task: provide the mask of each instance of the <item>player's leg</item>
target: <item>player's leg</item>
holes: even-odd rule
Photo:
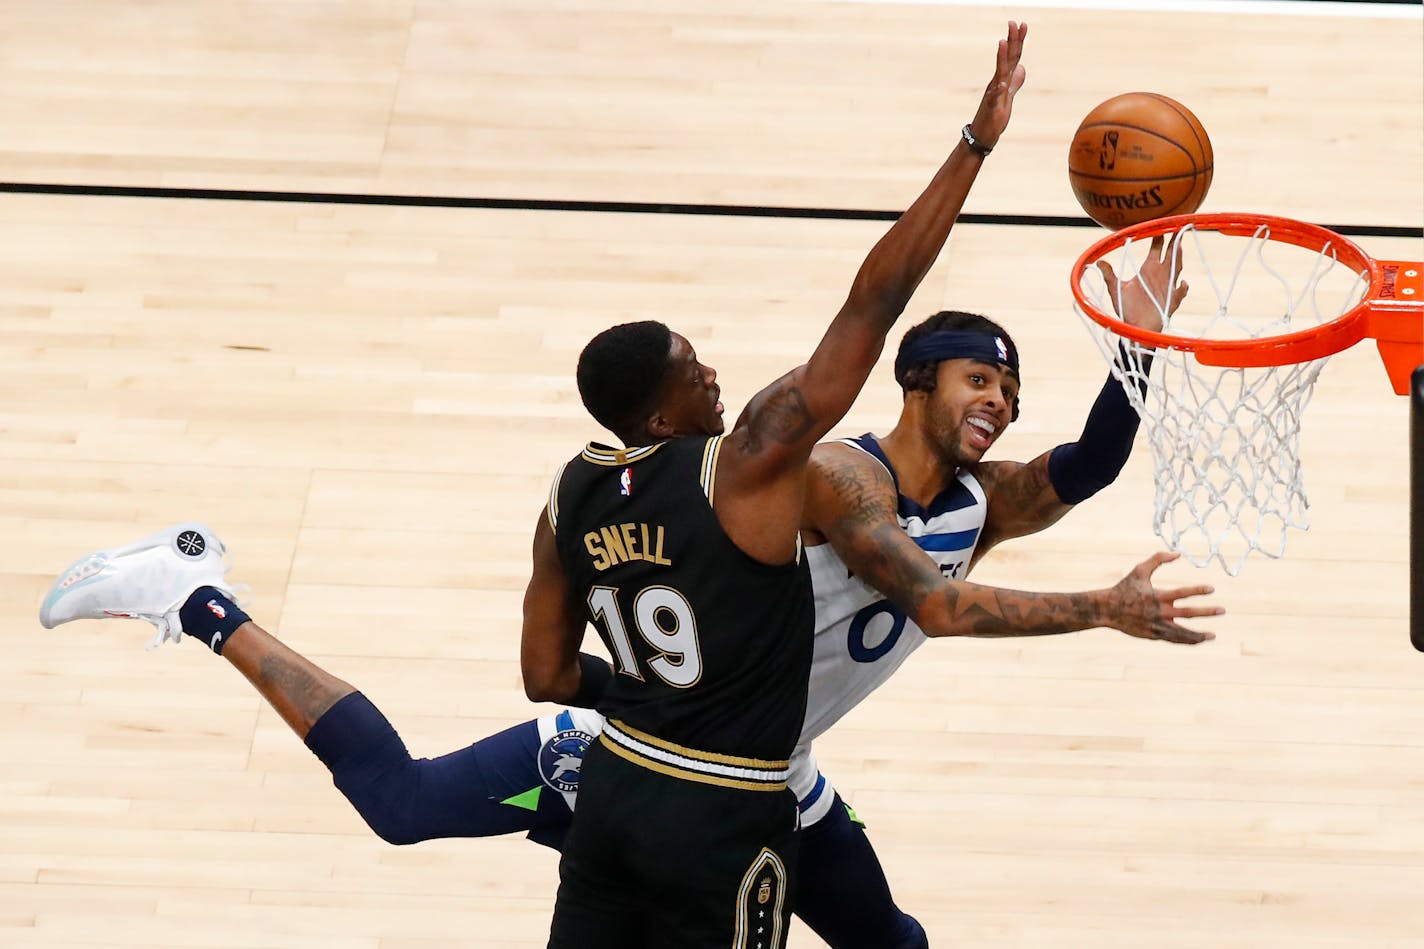
[[[794,796],[788,791],[773,792],[732,789],[671,778],[663,779],[657,808],[649,808],[649,817],[639,829],[637,877],[647,896],[651,922],[649,945],[658,949],[714,949],[736,946],[748,949],[781,949],[787,944],[797,862],[798,838]]]
[[[548,949],[650,949],[657,944],[649,940],[647,894],[636,879],[625,856],[637,842],[631,837],[646,799],[644,787],[626,780],[627,775],[619,772],[631,767],[614,756],[596,741],[585,756],[578,806],[559,864],[560,884],[556,895]]]
[[[59,577],[41,607],[41,621],[46,628],[83,618],[128,617],[145,619],[160,630],[155,642],[176,641],[185,633],[208,645],[242,673],[332,773],[336,785],[378,835],[392,843],[409,843],[438,837],[485,836],[528,830],[537,841],[557,846],[571,817],[565,795],[542,785],[540,725],[530,721],[439,759],[413,759],[386,717],[350,684],[332,675],[267,633],[234,603],[226,580],[225,547],[211,530],[200,524],[183,524],[122,547],[100,551],[80,559]],[[569,725],[567,731],[545,728],[563,763],[554,777],[569,795],[577,783],[577,764],[564,759],[578,756],[591,737]]]
[[[889,885],[863,826],[836,793],[826,816],[801,830],[801,860],[796,889],[796,914],[833,949],[928,949],[928,939],[918,922],[895,905]]]
[[[391,844],[408,844],[438,838],[491,836],[526,831],[533,841],[560,848],[572,817],[565,795],[545,785],[540,776],[540,757],[549,743],[540,741],[541,720],[521,723],[452,753],[429,759],[412,759],[401,739],[383,716],[359,691],[344,697],[314,724],[305,743],[331,771],[334,783],[376,834]]]

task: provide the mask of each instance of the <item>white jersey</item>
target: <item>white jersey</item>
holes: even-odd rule
[[[829,543],[804,549],[811,570],[815,608],[815,637],[806,713],[800,740],[791,758],[788,785],[799,798],[802,826],[814,824],[825,815],[835,797],[811,753],[811,743],[894,674],[907,657],[928,639],[920,628],[874,588],[852,575]],[[966,574],[986,519],[987,503],[982,487],[972,475],[963,471],[926,508],[898,492],[898,478],[873,435],[839,441],[873,457],[888,471],[897,488],[897,519],[901,528],[938,564],[945,577],[961,580]],[[572,710],[577,719],[556,725],[552,717],[540,722],[540,739],[570,728],[595,735],[602,723],[595,712]],[[558,786],[572,809],[575,795],[568,786]]]
[[[908,656],[928,639],[922,630],[880,592],[851,573],[829,543],[805,548],[812,576],[815,606],[815,640],[807,709],[801,738],[793,757],[790,784],[802,802],[804,823],[812,823],[825,812],[820,806],[824,782],[810,753],[810,744],[895,673]],[[963,471],[926,508],[897,492],[897,519],[901,528],[937,563],[945,577],[961,580],[966,574],[986,519],[987,505],[984,490],[972,474]],[[872,434],[840,441],[869,455],[883,465],[899,489],[897,475]]]

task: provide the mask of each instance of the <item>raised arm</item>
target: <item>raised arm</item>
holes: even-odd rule
[[[887,334],[938,255],[989,150],[996,145],[1009,120],[1014,97],[1024,82],[1025,72],[1020,61],[1027,25],[1010,22],[1006,39],[999,41],[995,71],[972,122],[927,187],[872,249],[856,275],[848,296],[807,363],[767,386],[751,400],[728,438],[718,464],[717,511],[730,535],[751,555],[774,562],[787,559],[793,548],[804,482],[803,469],[813,447],[846,413],[857,396],[881,352]]]
[[[1193,644],[1214,638],[1212,634],[1183,628],[1176,620],[1222,614],[1221,608],[1181,606],[1175,601],[1211,593],[1209,586],[1157,590],[1150,581],[1153,571],[1176,556],[1161,553],[1143,562],[1113,588],[1075,593],[1038,593],[1004,589],[947,578],[903,530],[896,519],[895,489],[888,473],[877,462],[846,446],[828,443],[817,447],[809,471],[804,526],[826,538],[852,573],[881,592],[929,636],[1009,637],[1059,634],[1097,627],[1113,628],[1135,637]]]
[[[1114,481],[1129,458],[1140,420],[1118,380],[1110,372],[1090,412],[1078,440],[1059,446],[1028,463],[986,462],[975,471],[990,498],[989,514],[976,558],[1003,540],[1040,531],[1059,520],[1071,507],[1090,497]],[[1181,242],[1166,247],[1161,236],[1153,238],[1147,258],[1133,278],[1120,280],[1107,262],[1098,262],[1115,308],[1124,321],[1154,331],[1161,329],[1164,314],[1174,313],[1185,298],[1189,287],[1181,277]],[[1150,372],[1151,357],[1142,357],[1141,372]],[[1138,377],[1133,382],[1141,387],[1146,382]]]

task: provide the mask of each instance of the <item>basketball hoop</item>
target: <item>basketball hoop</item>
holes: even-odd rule
[[[1375,260],[1348,239],[1323,227],[1263,214],[1183,214],[1146,222],[1106,235],[1078,258],[1070,278],[1077,310],[1141,419],[1151,445],[1156,486],[1154,528],[1163,541],[1201,567],[1214,560],[1235,576],[1252,550],[1273,558],[1283,555],[1287,528],[1308,529],[1307,504],[1299,456],[1300,420],[1326,359],[1369,336],[1375,339],[1396,393],[1407,394],[1410,373],[1424,358],[1424,263]],[[1157,332],[1124,322],[1095,263],[1106,260],[1122,283],[1136,275],[1153,238],[1161,235],[1181,247],[1182,273],[1171,272],[1170,287],[1184,275],[1192,290],[1176,313],[1154,298],[1163,326]]]

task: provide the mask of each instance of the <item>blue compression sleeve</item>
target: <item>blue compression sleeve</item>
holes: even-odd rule
[[[391,844],[407,844],[436,838],[489,836],[521,831],[539,832],[569,824],[572,815],[562,796],[542,784],[538,764],[540,744],[536,722],[527,722],[493,735],[461,750],[433,759],[412,759],[401,739],[381,712],[358,691],[342,698],[313,725],[306,738],[307,747],[331,770],[335,784],[377,835]],[[562,835],[532,834],[536,841],[554,846]]]
[[[1048,473],[1051,482],[1064,504],[1076,504],[1092,496],[1115,480],[1128,459],[1139,424],[1139,417],[1131,405],[1121,384],[1110,374],[1090,411],[1079,440],[1056,447],[1049,458]],[[1143,371],[1150,369],[1150,357],[1145,357]]]

